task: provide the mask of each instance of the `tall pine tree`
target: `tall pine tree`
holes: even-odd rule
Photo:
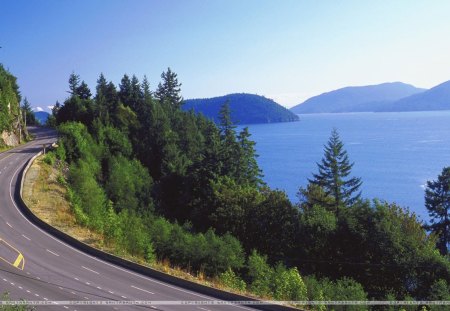
[[[250,140],[251,135],[247,126],[237,136],[239,156],[239,166],[238,171],[239,181],[242,183],[247,183],[257,187],[264,184],[261,178],[263,177],[261,169],[259,167],[256,159],[258,156],[254,147],[256,144],[254,141]]]
[[[437,246],[442,255],[446,255],[449,253],[450,241],[450,167],[445,167],[436,181],[428,181],[426,190],[425,191],[425,205],[428,211],[431,220],[431,224],[425,227],[436,234],[438,238]]]
[[[178,81],[177,74],[172,71],[169,67],[166,72],[161,73],[162,82],[160,82],[157,89],[155,93],[155,97],[162,103],[166,103],[176,109],[180,108],[183,102],[183,98],[182,98],[180,89],[181,85]]]
[[[308,180],[310,183],[315,184],[323,188],[327,194],[334,198],[334,202],[332,206],[327,207],[332,208],[337,212],[340,207],[350,205],[360,198],[361,193],[359,189],[362,183],[361,179],[356,177],[348,178],[354,163],[350,163],[347,153],[336,129],[333,129],[329,140],[324,149],[324,156],[319,164],[317,163],[319,172],[317,174],[313,174],[313,179]]]
[[[32,109],[31,106],[26,97],[25,97],[23,101],[22,110],[24,112],[26,121],[26,125],[36,125],[38,122]]]

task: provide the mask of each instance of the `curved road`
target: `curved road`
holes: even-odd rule
[[[0,259],[0,293],[10,291],[12,300],[23,299],[30,301],[129,301],[145,300],[150,301],[191,300],[213,300],[211,298],[146,277],[111,264],[85,254],[60,241],[32,224],[22,215],[13,199],[19,173],[27,161],[42,149],[43,143],[50,143],[57,140],[52,131],[40,129],[35,132],[36,139],[27,144],[0,154]],[[124,310],[156,309],[161,310],[191,310],[195,311],[218,310],[244,310],[249,308],[238,306],[181,306],[177,305],[151,306],[72,306],[55,305],[51,306],[38,306],[38,310]],[[19,251],[23,255],[24,259],[15,251]],[[20,270],[24,263],[24,270]]]

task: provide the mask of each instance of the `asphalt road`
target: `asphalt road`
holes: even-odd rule
[[[28,160],[41,150],[44,143],[50,143],[56,140],[53,132],[40,129],[35,131],[36,139],[30,143],[0,154],[0,293],[8,291],[13,300],[24,299],[28,301],[102,301],[185,301],[214,300],[208,297],[149,278],[108,263],[83,253],[64,243],[35,226],[22,215],[13,199],[20,171]],[[92,306],[54,305],[36,307],[37,310],[138,310],[144,309],[205,311],[210,310],[244,310],[249,308],[238,306],[182,306],[178,305],[162,306]]]

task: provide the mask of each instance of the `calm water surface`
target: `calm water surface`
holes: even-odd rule
[[[450,111],[438,112],[366,113],[320,114],[300,115],[301,122],[249,125],[253,140],[257,142],[256,148],[259,155],[258,162],[264,173],[264,179],[270,187],[285,190],[293,202],[297,202],[296,194],[300,186],[305,186],[308,180],[317,170],[316,162],[320,161],[323,155],[323,147],[329,137],[333,127],[337,128],[348,152],[351,161],[355,163],[352,171],[354,176],[362,177],[363,181],[362,191],[365,198],[379,198],[408,207],[424,220],[428,219],[424,203],[424,188],[427,180],[435,180],[445,166],[450,166]]]

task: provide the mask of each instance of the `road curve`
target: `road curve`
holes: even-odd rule
[[[55,132],[38,128],[35,132],[35,140],[27,144],[0,154],[0,240],[0,278],[0,293],[8,291],[13,300],[24,299],[28,301],[102,301],[185,301],[214,300],[212,298],[144,276],[93,257],[71,247],[32,224],[20,211],[14,198],[20,171],[27,162],[31,158],[42,149],[44,143],[50,143],[56,140]],[[54,305],[36,307],[37,310],[138,310],[144,309],[205,311],[210,310],[251,310],[242,306],[180,306],[175,305],[139,306],[92,306]],[[2,241],[8,242],[6,247]],[[24,259],[19,257],[20,252]]]

